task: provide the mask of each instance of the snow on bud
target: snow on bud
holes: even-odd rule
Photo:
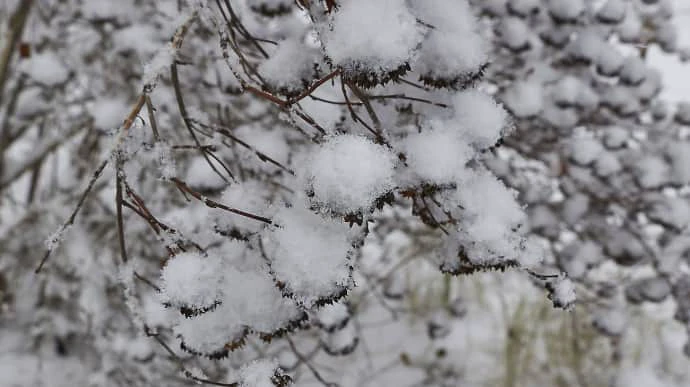
[[[294,39],[280,41],[277,47],[269,59],[265,60],[259,65],[258,70],[263,77],[270,89],[285,95],[293,96],[298,94],[309,85],[310,82],[318,76],[315,67],[319,65],[321,56],[318,50]]]
[[[670,197],[662,196],[657,198],[650,203],[650,208],[647,216],[652,220],[669,228],[681,230],[685,229],[690,223],[690,203],[688,203],[687,198]]]
[[[174,307],[186,308],[192,313],[209,309],[219,302],[221,297],[221,285],[222,277],[220,271],[220,262],[214,259],[201,256],[195,253],[186,252],[169,259],[162,271],[161,276],[162,283],[161,290],[164,302]]]
[[[609,0],[601,6],[597,11],[596,15],[599,20],[604,23],[609,24],[617,24],[623,21],[626,15],[627,5],[628,5],[625,0]]]
[[[623,67],[625,59],[621,52],[614,47],[609,45],[600,51],[596,61],[597,71],[604,76],[616,76]]]
[[[526,17],[531,14],[536,14],[539,10],[541,0],[512,0],[508,2],[507,6],[511,14],[516,15],[520,17]]]
[[[563,273],[554,280],[547,283],[546,287],[549,292],[548,298],[552,301],[554,307],[565,309],[570,309],[576,301],[576,296],[574,283],[570,279],[566,277],[565,273]]]
[[[327,219],[310,211],[304,203],[297,203],[292,207],[279,210],[274,219],[277,226],[267,230],[264,235],[264,241],[272,272],[278,282],[284,284],[284,293],[292,296],[307,308],[325,301],[340,298],[351,285],[351,265],[349,256],[352,246],[348,237],[349,227],[339,220]]]
[[[350,213],[366,210],[372,207],[376,199],[388,192],[394,188],[394,178],[395,156],[387,148],[373,143],[365,137],[353,135],[342,135],[332,137],[313,152],[309,158],[305,169],[307,188],[313,195],[313,202],[338,213]]]
[[[478,32],[479,28],[477,19],[466,0],[427,0],[410,2],[416,16],[426,24],[430,26],[412,68],[420,73],[422,81],[431,86],[440,87],[464,88],[480,75],[482,68],[488,61],[489,45],[485,38]]]
[[[588,165],[595,161],[605,150],[603,146],[598,139],[591,137],[580,137],[578,138],[574,138],[569,141],[569,154],[571,159],[580,165]]]
[[[669,181],[670,169],[665,160],[660,157],[650,155],[644,157],[640,160],[637,163],[634,167],[634,174],[640,186],[646,189],[651,189],[659,187]]]
[[[672,289],[668,280],[662,277],[647,277],[636,280],[628,286],[626,287],[625,292],[626,299],[633,304],[638,304],[644,301],[647,301],[657,303],[663,302],[670,294]]]
[[[480,149],[484,149],[493,146],[505,134],[509,119],[507,111],[495,101],[493,97],[477,90],[467,90],[458,93],[454,96],[452,104],[454,113],[451,122],[457,123],[463,135],[470,143]]]
[[[223,306],[219,311],[223,313],[228,321],[235,320],[235,324],[244,326],[255,332],[269,336],[282,330],[288,329],[296,323],[304,319],[304,314],[298,308],[293,300],[283,297],[264,265],[258,270],[239,270],[232,268],[226,270]],[[259,256],[251,255],[251,259],[260,260]],[[231,318],[227,316],[235,316]]]
[[[499,27],[499,33],[503,44],[509,49],[517,52],[526,50],[530,48],[530,39],[532,38],[530,28],[521,18],[514,17],[503,18]]]
[[[561,22],[573,22],[585,11],[586,7],[583,0],[549,0],[548,3],[549,12],[554,19]]]
[[[345,77],[362,86],[369,87],[384,83],[393,78],[406,72],[415,49],[423,39],[422,27],[408,8],[405,0],[348,0],[339,2],[339,7],[332,17],[330,28],[322,33],[326,54],[335,65],[343,69]]]
[[[646,71],[647,69],[645,62],[640,58],[636,56],[630,56],[625,59],[622,68],[620,72],[620,83],[627,85],[637,85],[641,84],[644,80],[647,73]]]
[[[597,175],[603,177],[607,177],[612,175],[621,171],[622,167],[621,163],[618,158],[614,153],[605,151],[597,158],[594,165]]]
[[[269,337],[282,331],[291,329],[295,324],[304,319],[304,314],[292,300],[283,297],[264,267],[247,270],[239,270],[233,267],[227,267],[215,271],[222,273],[223,283],[221,295],[222,303],[213,310],[190,318],[182,318],[176,329],[176,333],[181,337],[184,348],[189,352],[214,357],[223,357],[227,352],[243,345],[246,335],[250,332],[260,333],[265,337]],[[254,260],[259,260],[260,256],[252,256]]]
[[[237,323],[237,316],[227,313],[228,311],[223,304],[215,310],[190,318],[180,317],[178,323],[174,328],[174,333],[182,339],[181,348],[190,353],[197,355],[202,355],[216,359],[226,357],[230,349],[234,349],[243,346],[247,333],[247,329],[242,325]]]
[[[513,114],[519,118],[524,118],[538,115],[544,108],[544,96],[542,84],[537,81],[517,81],[512,84],[505,91],[501,97],[502,101],[511,112]]]
[[[516,192],[506,186],[494,176],[487,172],[481,172],[461,183],[461,187],[457,193],[457,199],[464,209],[462,220],[460,227],[463,241],[466,247],[469,258],[476,262],[493,258],[486,255],[482,251],[493,251],[495,255],[510,258],[516,257],[520,248],[520,241],[516,234],[516,229],[526,222],[526,216],[516,199]]]
[[[436,121],[429,123],[429,128],[425,128],[419,133],[411,133],[401,143],[401,147],[406,157],[406,162],[411,170],[414,186],[418,183],[444,184],[453,183],[462,172],[466,164],[476,153],[457,131],[444,126],[442,122]]]
[[[605,49],[609,49],[601,36],[597,32],[587,29],[585,29],[578,34],[572,42],[568,45],[567,50],[572,59],[577,61],[581,61],[585,63],[590,63],[600,56],[601,51]]]

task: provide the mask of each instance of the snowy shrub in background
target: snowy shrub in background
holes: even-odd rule
[[[636,265],[649,255],[649,239],[642,227],[655,218],[664,232],[681,236],[690,212],[680,196],[686,178],[682,142],[670,141],[669,116],[649,106],[660,88],[660,77],[633,50],[627,59],[609,47],[616,32],[621,42],[657,42],[671,51],[674,31],[660,27],[638,39],[626,14],[664,21],[664,9],[635,1],[599,6],[583,1],[349,0],[285,0],[117,2],[75,0],[63,2],[12,1],[7,5],[9,42],[0,63],[0,166],[2,270],[3,319],[9,328],[1,340],[16,353],[41,361],[54,353],[69,358],[76,374],[88,385],[135,385],[204,383],[232,386],[286,385],[290,382],[333,385],[342,356],[371,355],[362,319],[372,308],[397,318],[407,308],[388,304],[415,297],[397,271],[408,263],[401,246],[422,248],[410,257],[424,257],[419,274],[443,278],[511,268],[544,289],[554,306],[569,310],[576,300],[574,278],[587,290],[601,291],[585,275],[608,257],[621,265]],[[684,311],[681,266],[668,261],[664,278],[641,279],[625,291],[628,299],[658,301],[673,294]],[[426,318],[428,339],[435,343],[453,333],[448,325],[469,312],[447,281],[442,301]],[[418,363],[400,355],[399,366],[430,385],[454,385],[468,379],[438,352],[435,359]],[[601,317],[601,325],[619,336],[626,321]],[[352,370],[342,381],[355,386],[371,375]],[[623,290],[613,286],[610,299],[623,300]],[[661,130],[646,131],[648,115]],[[547,172],[557,161],[560,168],[554,177]],[[673,122],[682,123],[682,108]]]
[[[646,62],[650,50],[658,50],[687,59],[680,48],[672,21],[673,3],[664,0],[642,1],[610,0],[598,2],[576,1],[508,1],[474,2],[482,9],[487,23],[493,27],[494,57],[486,77],[492,85],[498,98],[515,118],[515,134],[506,139],[501,156],[487,163],[510,186],[520,191],[522,201],[528,205],[529,233],[548,239],[551,252],[545,264],[564,271],[589,294],[581,304],[581,309],[589,311],[595,326],[618,347],[631,315],[655,302],[676,308],[675,317],[681,329],[690,330],[683,286],[688,280],[688,238],[687,155],[690,151],[688,135],[687,106],[683,103],[674,106],[658,97],[662,87],[661,73]],[[520,22],[521,29],[511,28],[508,35],[505,25]],[[526,3],[532,4],[529,10],[521,8]],[[683,350],[690,355],[690,344]]]

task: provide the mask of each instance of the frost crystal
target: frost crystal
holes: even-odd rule
[[[68,232],[71,226],[60,226],[57,230],[44,241],[44,244],[47,250],[51,251],[55,249],[60,246],[60,245],[64,240],[65,233]]]
[[[159,78],[170,69],[170,67],[175,59],[176,55],[176,49],[171,45],[167,45],[159,50],[150,61],[144,65],[144,73],[142,79],[142,88],[154,88]]]

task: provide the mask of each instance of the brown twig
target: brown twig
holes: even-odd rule
[[[339,384],[334,382],[329,382],[324,379],[318,371],[301,352],[299,352],[295,345],[289,336],[287,336],[286,339],[292,351],[302,364],[303,363],[307,367],[315,378],[322,384],[326,387],[339,387]]]
[[[107,164],[108,160],[106,158],[99,166],[96,170],[87,187],[82,194],[79,201],[76,206],[71,215],[66,222],[61,225],[59,231],[63,231],[73,224],[75,220],[77,215],[82,207],[85,201],[99,177],[100,177]],[[35,273],[39,273],[42,268],[52,253],[52,249],[47,249],[38,267],[36,268]]]
[[[210,199],[209,199],[200,193],[194,190],[190,187],[184,182],[177,178],[173,178],[170,180],[178,186],[181,190],[188,193],[195,198],[203,203],[207,206],[211,208],[217,208],[242,216],[258,221],[268,224],[272,224],[273,223],[271,219],[253,214],[237,209],[228,206]]]
[[[128,260],[125,241],[124,230],[124,225],[122,209],[123,203],[122,186],[125,182],[125,174],[123,168],[123,161],[121,155],[117,155],[116,168],[116,192],[115,196],[116,210],[116,218],[118,238],[118,242],[121,256],[123,263],[126,263]]]
[[[229,130],[226,128],[220,127],[216,125],[209,125],[194,121],[201,126],[211,129],[220,134],[228,138],[234,142],[256,154],[256,155],[261,161],[270,163],[287,172],[292,175],[295,175],[295,172],[264,153],[259,151],[249,144],[236,136]]]
[[[187,113],[186,107],[181,90],[176,63],[171,64],[171,76],[174,90],[179,111],[182,117],[184,124],[195,143],[199,148],[201,154],[211,168],[221,179],[227,183],[229,183],[228,179],[221,173],[211,161],[206,153],[201,148],[201,144],[192,127],[193,124]],[[231,180],[235,180],[234,175],[228,170]]]

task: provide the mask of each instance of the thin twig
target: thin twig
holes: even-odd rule
[[[289,106],[305,98],[310,95],[318,88],[322,85],[340,74],[341,70],[339,68],[320,79],[315,82],[309,87],[296,97],[294,99],[290,99],[287,103]]]
[[[194,190],[190,187],[184,182],[177,178],[172,178],[171,181],[177,185],[180,189],[188,193],[198,200],[205,204],[207,206],[211,208],[218,208],[242,216],[255,220],[268,224],[272,224],[273,223],[271,219],[253,214],[237,209],[228,206],[210,199],[209,199],[200,193]]]
[[[118,241],[121,257],[124,264],[128,261],[125,242],[124,229],[124,225],[122,209],[123,203],[122,186],[124,182],[125,173],[124,175],[122,155],[118,154],[116,164],[116,193],[115,197],[116,209],[116,217],[118,237]]]
[[[311,363],[306,359],[304,355],[300,353],[293,342],[289,336],[287,336],[286,339],[291,349],[296,356],[302,363],[306,365],[316,379],[326,387],[339,387],[339,384],[334,382],[329,382],[325,380]]]
[[[156,121],[154,112],[155,110],[152,104],[152,102],[148,94],[145,97],[145,101],[147,108],[149,120],[149,123],[151,127],[154,137],[154,138],[157,142],[161,140]]]
[[[180,369],[186,377],[196,382],[206,384],[218,386],[229,387],[239,387],[239,383],[236,382],[232,383],[227,383],[217,382],[206,379],[200,378],[193,375],[192,372],[187,369],[182,361],[178,355],[174,352],[170,346],[161,339],[159,334],[151,332],[149,328],[145,327],[145,332],[147,336],[152,338],[162,346],[166,351],[175,361],[178,365]]]
[[[261,161],[270,163],[287,172],[292,175],[295,175],[295,172],[285,166],[269,156],[264,153],[259,151],[249,144],[236,136],[229,130],[226,128],[220,127],[216,125],[210,125],[195,121],[199,125],[215,131],[216,132],[228,138],[234,142],[256,154],[256,155]]]
[[[74,223],[76,217],[93,187],[96,182],[100,177],[108,162],[108,159],[105,159],[99,166],[96,170],[87,187],[84,191],[77,205],[68,219],[60,228],[61,232],[65,230]],[[39,273],[43,266],[50,256],[53,249],[47,249],[47,250],[38,267],[36,268],[35,273]]]
[[[371,95],[367,98],[374,100],[379,99],[400,99],[413,101],[425,103],[444,108],[448,108],[448,105],[446,104],[436,102],[426,99],[414,97],[410,97],[403,94],[390,94],[388,95]]]
[[[341,76],[341,89],[342,93],[347,105],[348,110],[354,122],[358,122],[363,126],[370,132],[379,140],[380,137],[376,130],[366,123],[355,111],[346,91],[344,79]]]
[[[171,76],[174,90],[179,111],[181,115],[186,128],[193,139],[196,145],[200,148],[200,152],[210,167],[221,179],[227,183],[229,183],[228,179],[221,173],[211,161],[206,153],[201,148],[201,144],[192,127],[192,123],[187,113],[186,106],[183,99],[180,85],[176,63],[171,64]],[[234,175],[228,170],[231,179],[235,181]]]

